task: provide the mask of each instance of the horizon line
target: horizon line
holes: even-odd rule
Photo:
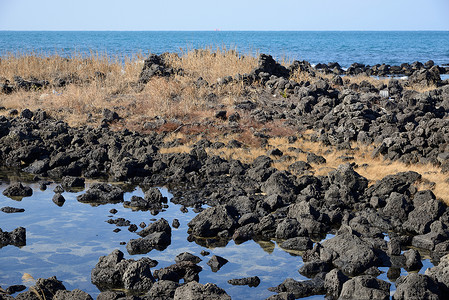
[[[49,29],[28,29],[24,30],[8,29],[0,29],[0,31],[5,32],[218,32],[216,33],[223,32],[428,32],[432,31],[443,32],[449,32],[449,29],[430,29],[408,30],[399,29],[377,30],[343,29],[345,30],[292,30],[288,29],[280,30],[225,30],[219,29],[197,30],[114,30],[88,29],[84,30],[72,29],[59,30]]]

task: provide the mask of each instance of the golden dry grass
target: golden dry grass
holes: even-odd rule
[[[131,123],[158,116],[166,118],[174,118],[187,119],[197,117],[199,111],[205,111],[208,104],[207,96],[213,93],[217,96],[216,102],[232,105],[244,92],[243,83],[233,83],[222,86],[218,85],[211,86],[220,78],[249,72],[257,65],[257,59],[253,56],[239,55],[235,50],[217,49],[204,49],[184,52],[180,55],[170,54],[167,58],[169,65],[175,69],[183,68],[185,76],[173,76],[169,78],[152,78],[143,89],[136,87],[143,64],[144,57],[140,54],[128,59],[111,58],[105,54],[91,53],[87,55],[73,54],[67,58],[61,55],[19,54],[9,54],[0,59],[0,83],[6,80],[13,82],[14,76],[20,76],[26,79],[48,80],[50,84],[47,88],[18,91],[8,95],[0,93],[0,105],[10,109],[44,109],[50,114],[75,126],[84,124],[89,119],[98,122],[101,118],[102,108],[114,109]],[[54,85],[56,78],[73,77],[75,83],[59,88]],[[209,87],[198,87],[194,84],[200,76],[209,83]],[[105,79],[94,76],[98,71],[106,75]]]

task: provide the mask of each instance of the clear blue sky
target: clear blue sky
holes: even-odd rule
[[[212,30],[216,29],[227,30],[449,30],[449,0],[287,0],[283,1],[265,0],[254,1],[240,0],[165,0],[161,1],[143,0],[67,0],[0,0],[0,30]]]

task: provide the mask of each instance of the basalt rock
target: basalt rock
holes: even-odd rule
[[[91,273],[91,282],[95,285],[102,291],[113,289],[123,288],[128,290],[140,292],[146,291],[150,289],[155,281],[151,272],[150,268],[155,267],[157,262],[146,257],[140,259],[136,261],[132,259],[126,260],[120,250],[114,250],[110,255],[101,257]]]
[[[231,298],[225,291],[214,284],[210,283],[207,283],[204,285],[197,282],[190,282],[177,288],[174,295],[174,300],[205,300],[209,299],[224,300],[230,300]]]
[[[102,183],[95,183],[84,193],[76,197],[79,202],[97,204],[118,203],[123,201],[123,191],[119,187]]]
[[[395,283],[397,288],[392,298],[394,300],[419,299],[433,299],[431,300],[441,299],[442,294],[437,283],[433,279],[426,275],[414,273],[410,273],[409,275],[400,277]]]
[[[8,197],[28,197],[32,195],[32,190],[30,187],[22,185],[21,183],[13,183],[3,191],[3,195],[4,195]]]
[[[219,205],[214,207],[208,208],[200,213],[191,220],[188,224],[190,233],[197,236],[206,237],[212,237],[217,236],[220,232],[225,231],[231,232],[236,226],[238,218],[238,214],[234,207],[229,206],[225,205]]]
[[[0,228],[0,248],[1,248],[8,245],[13,245],[17,247],[21,247],[26,245],[26,229],[22,227],[19,227],[10,232],[2,231]]]
[[[386,300],[390,299],[390,283],[384,281],[368,275],[364,275],[355,277],[349,280],[344,283],[342,289],[339,299],[367,299]]]
[[[247,285],[250,287],[256,287],[260,284],[260,280],[258,276],[254,276],[252,277],[248,277],[236,279],[232,279],[228,280],[228,283],[232,285]]]

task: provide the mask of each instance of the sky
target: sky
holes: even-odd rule
[[[161,1],[143,0],[79,0],[75,1],[53,0],[0,0],[0,30],[129,30],[133,31],[146,30],[282,30],[449,30],[449,0],[291,0],[278,1],[270,0],[249,1],[237,0],[216,1],[212,0],[165,0]]]

